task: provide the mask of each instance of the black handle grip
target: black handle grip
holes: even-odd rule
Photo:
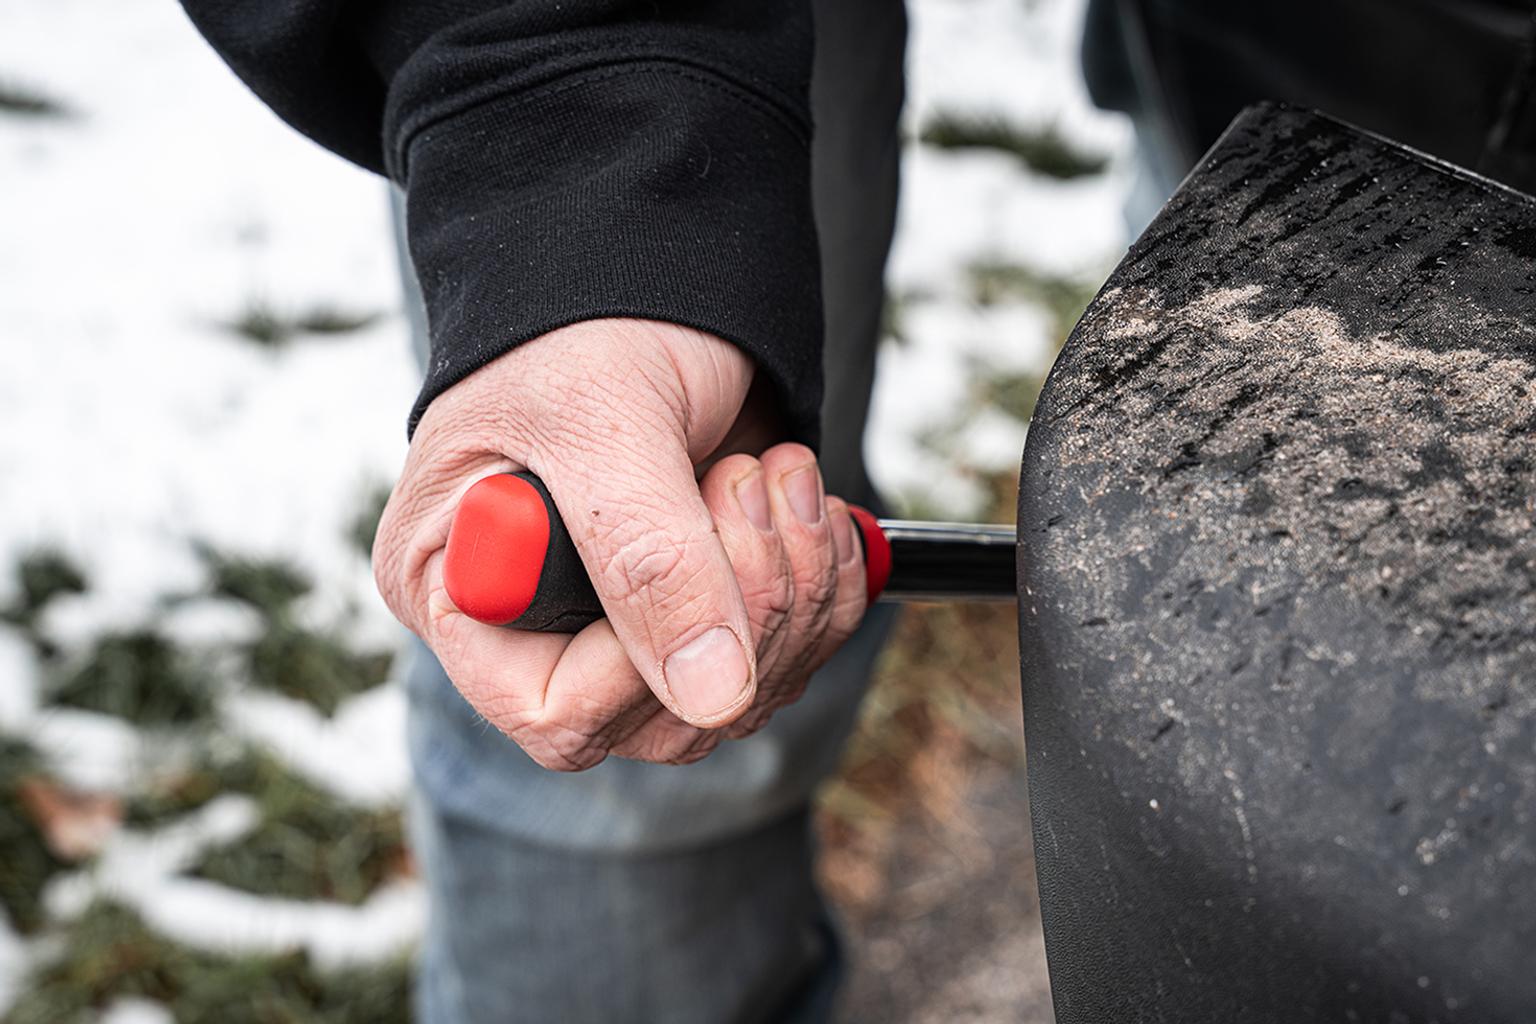
[[[444,573],[448,596],[463,613],[481,622],[544,632],[575,632],[605,614],[572,540],[547,489],[535,475],[525,472],[487,477],[472,486],[458,505],[447,542]],[[994,599],[1014,597],[1014,537],[1011,528],[965,524],[881,522],[863,508],[850,507],[864,551],[869,602],[885,594],[894,599]]]

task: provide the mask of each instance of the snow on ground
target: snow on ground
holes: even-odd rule
[[[380,736],[402,741],[405,734],[405,707],[394,687],[383,685],[347,701],[328,719],[307,704],[274,694],[250,690],[232,695],[221,712],[230,734],[250,739],[275,752],[301,775],[352,803],[365,806],[401,805],[409,790],[410,768],[404,742],[379,743]]]
[[[393,631],[360,558],[342,540],[367,484],[391,478],[404,455],[404,418],[415,389],[383,184],[290,131],[237,82],[169,0],[32,0],[8,5],[0,38],[0,78],[44,91],[74,111],[68,120],[0,119],[0,557],[48,542],[69,551],[91,572],[91,593],[61,602],[50,622],[67,641],[148,619],[156,596],[197,587],[202,572],[188,542],[196,538],[242,554],[288,556],[322,581],[316,616],[357,603],[370,637]],[[918,0],[913,4],[910,127],[940,110],[1004,114],[1020,124],[1057,124],[1071,140],[1116,158],[1111,174],[1063,184],[1034,175],[1003,154],[910,149],[891,277],[893,292],[911,296],[905,344],[883,346],[870,452],[875,477],[895,494],[926,493],[963,515],[966,493],[942,458],[919,442],[967,404],[969,366],[1042,371],[1050,357],[1049,320],[1028,304],[976,309],[962,270],[977,260],[1019,262],[1051,273],[1101,275],[1123,247],[1119,206],[1129,181],[1125,124],[1090,109],[1074,68],[1082,0]],[[308,907],[243,895],[172,875],[162,846],[125,834],[87,884],[132,896],[159,927],[182,937],[238,947],[299,941],[332,963],[397,947],[420,928],[420,890],[389,888],[360,908]],[[344,795],[373,802],[399,800],[407,784],[401,693],[390,686],[358,699],[329,722],[282,698],[246,694],[223,709],[225,719]],[[73,782],[111,787],[135,761],[135,736],[99,715],[37,710],[27,652],[0,634],[0,726],[29,732],[55,755]],[[314,308],[383,315],[366,330],[265,351],[221,325],[259,304],[284,313]],[[1000,468],[1017,461],[1023,426],[991,413],[962,424],[957,443],[974,465]],[[240,611],[206,605],[170,617],[177,638],[238,640],[250,626]],[[0,928],[0,1004],[26,956]],[[144,1007],[123,1006],[119,1019],[143,1019]]]
[[[176,5],[162,0],[39,0],[9,6],[0,40],[0,66],[7,80],[34,85],[79,112],[67,121],[0,118],[0,225],[0,405],[8,429],[0,448],[0,537],[10,550],[44,539],[60,542],[91,567],[102,616],[134,617],[154,594],[198,579],[187,537],[204,538],[240,551],[293,555],[329,581],[361,580],[364,574],[336,540],[363,480],[390,477],[404,452],[404,414],[414,390],[382,183],[291,132],[245,90],[202,42]],[[258,301],[284,311],[317,306],[390,314],[367,332],[300,343],[275,355],[218,326]]]
[[[972,359],[996,368],[1045,370],[1050,361],[1046,324],[1032,305],[980,312],[969,297],[965,269],[976,262],[1018,263],[1045,273],[1100,279],[1114,265],[1126,243],[1121,209],[1132,180],[1130,131],[1126,118],[1094,110],[1078,73],[1077,52],[1084,0],[924,0],[910,4],[909,97],[905,118],[912,134],[938,112],[998,115],[1019,126],[1054,126],[1086,152],[1105,154],[1113,160],[1108,174],[1064,182],[1043,178],[1004,153],[909,147],[903,164],[903,192],[888,278],[892,294],[911,298],[903,346],[888,342],[882,349],[866,450],[875,482],[896,498],[920,496],[925,505],[956,517],[975,514],[975,496],[949,453],[933,453],[920,442],[925,432],[953,421],[962,405]],[[975,468],[998,468],[1000,448],[1016,465],[1024,432],[985,416],[982,423],[966,426],[959,439],[985,447],[983,452],[956,445]]]
[[[47,890],[51,908],[64,919],[82,912],[97,895],[104,895],[136,910],[156,930],[175,941],[227,953],[278,953],[298,948],[306,950],[323,970],[396,956],[416,939],[425,921],[425,896],[419,884],[399,882],[384,884],[358,907],[321,901],[306,902],[258,896],[178,873],[195,863],[199,854],[210,845],[237,839],[256,824],[256,807],[245,797],[223,796],[171,826],[146,834],[126,830],[116,833],[88,870],[58,879]]]
[[[32,677],[33,655],[21,638],[12,632],[0,631],[0,730],[19,731],[33,717],[36,707],[35,681]]]
[[[70,643],[149,619],[160,594],[197,589],[203,573],[188,541],[198,539],[241,554],[290,557],[321,580],[317,619],[355,601],[368,636],[397,635],[361,559],[342,538],[367,486],[393,477],[404,455],[404,417],[415,392],[384,183],[296,135],[247,92],[198,36],[175,3],[158,0],[35,0],[9,5],[0,37],[0,76],[56,98],[75,113],[64,121],[0,117],[0,415],[0,553],[7,568],[17,553],[40,543],[54,543],[74,555],[91,576],[91,592],[50,610],[49,631]],[[305,944],[327,962],[391,953],[419,933],[423,899],[417,886],[388,887],[358,909],[267,900],[175,875],[166,842],[181,854],[224,833],[192,830],[192,834],[118,837],[93,871],[72,880],[76,887],[119,895],[170,934],[238,949]],[[236,703],[223,713],[288,752],[296,739],[315,747],[298,767],[346,795],[400,801],[406,785],[402,697],[389,685],[360,698],[323,726],[295,702],[270,697],[255,710]],[[142,761],[139,738],[121,722],[85,712],[36,709],[28,655],[8,633],[0,639],[0,720],[47,748],[70,783],[117,790]],[[222,326],[255,305],[286,313],[320,308],[382,317],[357,333],[296,340],[286,351],[267,351]],[[166,625],[179,641],[238,641],[251,631],[248,611],[203,601],[172,612]],[[13,980],[22,963],[5,934],[0,974]]]
[[[173,1024],[174,1018],[168,1009],[150,1001],[139,999],[122,999],[113,1004],[101,1017],[101,1024]]]

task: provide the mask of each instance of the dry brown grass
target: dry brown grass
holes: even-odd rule
[[[985,765],[1018,766],[1023,756],[1019,702],[1016,605],[1007,602],[913,605],[904,610],[883,653],[838,774],[822,790],[818,802],[822,884],[845,915],[856,917],[877,905],[889,890],[893,839],[899,824],[916,816],[960,836],[971,830],[966,799],[972,774]],[[993,495],[988,519],[1011,521],[1017,482],[1006,476],[990,479]]]

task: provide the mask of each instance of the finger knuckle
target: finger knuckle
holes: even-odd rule
[[[764,453],[764,458],[785,465],[794,465],[810,461],[815,461],[816,455],[814,451],[805,445],[798,442],[783,442],[775,446]]]
[[[721,737],[710,732],[701,732],[700,734],[686,741],[672,746],[660,754],[659,762],[674,765],[686,765],[696,763],[702,760],[714,751]]]
[[[771,710],[767,708],[760,708],[730,726],[728,732],[728,739],[744,739],[754,734],[767,724],[771,717]]]
[[[787,573],[775,572],[764,578],[756,580],[743,590],[749,610],[765,635],[773,635],[790,619],[795,609],[796,597],[794,582]]]
[[[868,606],[863,579],[856,579],[849,582],[844,593],[840,593],[834,610],[832,628],[844,639],[853,633],[863,618]]]
[[[722,736],[715,732],[677,724],[657,729],[645,729],[615,747],[615,752],[626,759],[656,764],[691,764],[703,759],[715,748]]]
[[[562,772],[579,772],[595,766],[607,756],[607,746],[589,732],[573,727],[567,716],[552,714],[537,697],[512,688],[488,687],[483,681],[455,680],[456,685],[483,719],[518,745],[528,756],[545,769]]]
[[[690,555],[693,545],[690,541],[670,539],[661,530],[647,530],[634,531],[621,540],[612,557],[600,572],[600,588],[605,596],[627,602],[641,600],[652,602],[669,602],[687,595],[699,571]]]
[[[694,764],[703,760],[713,752],[714,746],[702,748],[693,748],[676,756],[665,759],[662,763],[677,766],[684,766]]]
[[[523,735],[539,718],[539,710],[535,702],[514,688],[499,685],[494,681],[468,674],[449,667],[451,663],[445,658],[445,666],[455,687],[481,718],[504,734],[521,744]]]
[[[850,638],[857,628],[861,618],[860,614],[855,610],[839,609],[831,618],[824,634],[824,643],[833,652]]]
[[[830,606],[837,596],[838,586],[838,576],[836,567],[829,561],[817,565],[803,575],[800,589],[808,606],[818,614],[825,612],[830,613]]]
[[[563,772],[578,772],[587,770],[602,762],[607,757],[607,747],[595,737],[546,718],[536,720],[513,737],[530,757],[546,769]]]

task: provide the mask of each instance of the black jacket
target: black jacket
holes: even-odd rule
[[[744,347],[777,385],[797,436],[813,440],[821,392],[819,274],[810,199],[808,91],[813,41],[809,0],[284,0],[182,0],[196,24],[252,88],[297,129],[359,164],[388,173],[407,191],[410,244],[429,314],[434,355],[411,425],[434,395],[509,348],[558,326],[597,316],[641,316],[701,327]],[[1316,107],[1518,186],[1536,190],[1536,0],[1091,0],[1084,65],[1096,101],[1131,112],[1187,170],[1243,105],[1267,98]]]
[[[410,428],[436,394],[515,345],[562,325],[605,315],[653,318],[706,329],[743,347],[776,383],[796,436],[813,441],[821,391],[819,271],[809,185],[811,18],[806,0],[689,0],[665,5],[639,0],[373,0],[354,4],[339,0],[183,0],[192,21],[251,88],[291,125],[342,156],[391,177],[406,190],[409,242],[430,319],[432,358]]]

